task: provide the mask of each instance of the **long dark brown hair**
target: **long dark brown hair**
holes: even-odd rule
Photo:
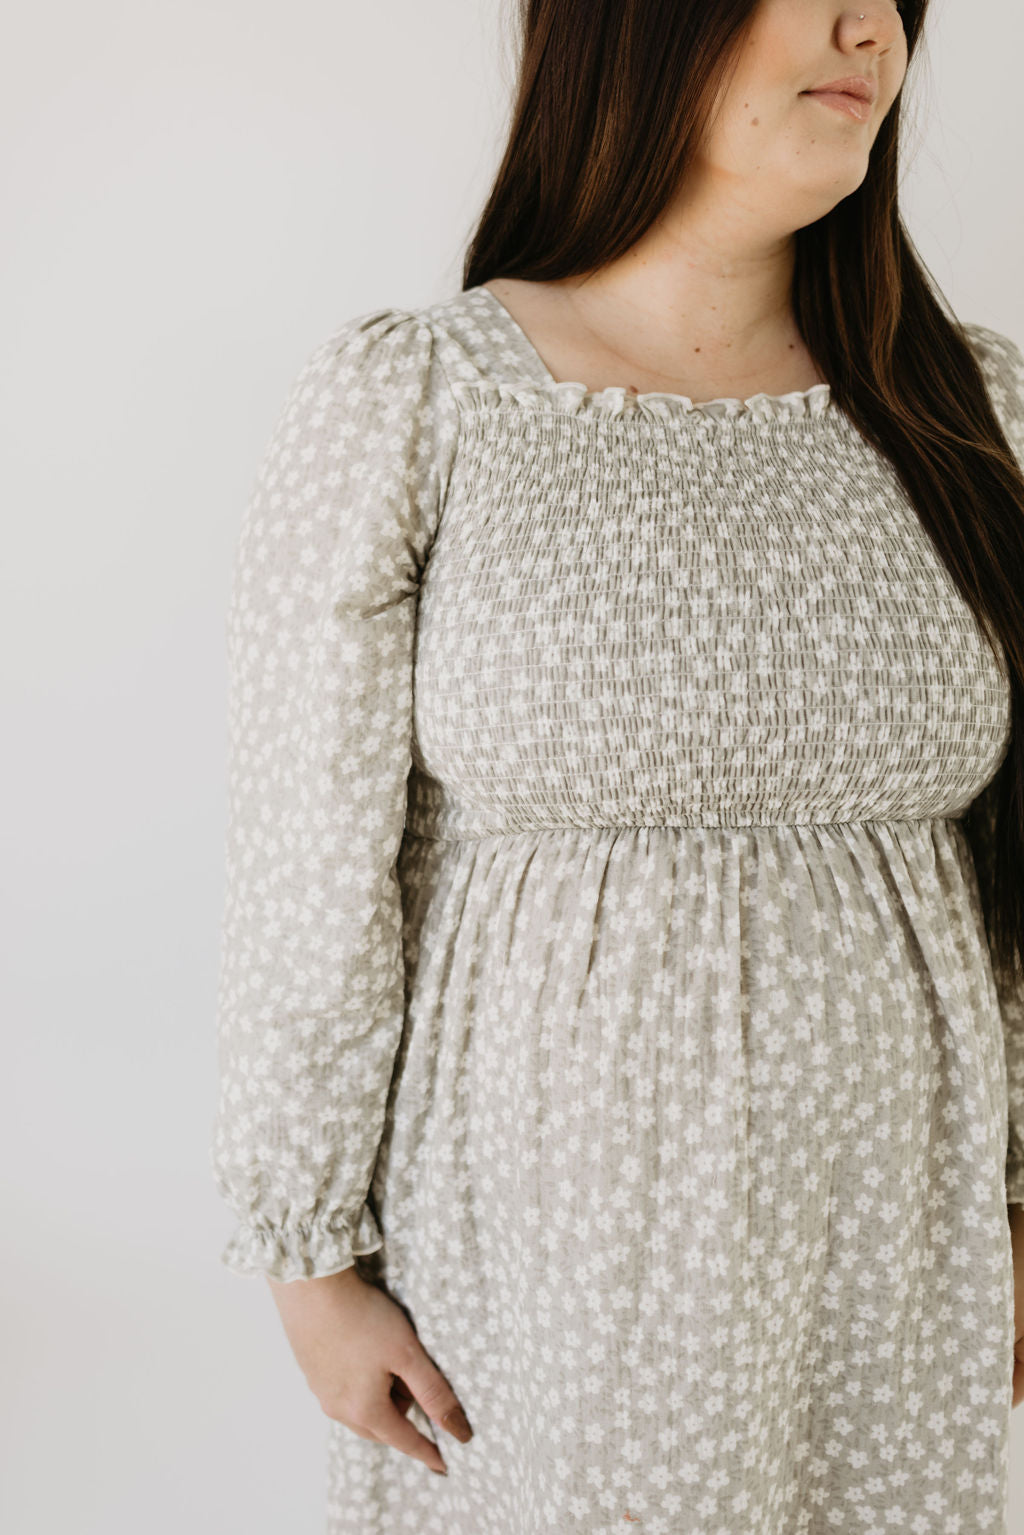
[[[1013,722],[1006,758],[961,821],[973,852],[994,968],[1002,985],[1015,984],[1024,951],[1024,476],[997,417],[969,341],[915,251],[897,207],[902,91],[879,127],[864,182],[818,221],[796,231],[792,310],[801,335],[840,407],[869,442],[886,455],[943,562],[1008,674]],[[520,0],[518,74],[505,153],[463,261],[464,289],[503,275],[547,282],[591,273],[627,252],[672,200],[713,115],[759,0]],[[928,0],[905,0],[901,8],[911,62],[921,35]]]

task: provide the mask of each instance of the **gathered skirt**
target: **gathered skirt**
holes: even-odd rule
[[[462,1445],[412,1405],[410,1419],[441,1446],[449,1476],[332,1421],[328,1426],[329,1535],[619,1535],[827,1535],[1003,1531],[1013,1350],[1013,1282],[1004,1186],[1006,1075],[1000,1019],[983,954],[976,882],[959,822],[937,819],[731,827],[563,827],[451,840],[406,835],[398,862],[405,911],[406,1015],[372,1193],[387,1241],[359,1264],[406,1309],[428,1354],[452,1385],[475,1431]]]

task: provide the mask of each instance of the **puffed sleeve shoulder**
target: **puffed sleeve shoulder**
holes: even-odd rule
[[[1006,1202],[1024,1204],[1024,976],[1008,977],[995,975],[1005,1046],[1009,1115],[1006,1168]],[[1000,332],[975,322],[963,326],[985,379],[992,405],[1016,458],[1024,472],[1024,353],[1014,340]],[[996,849],[995,783],[992,779],[968,808],[963,822],[981,888],[979,904],[988,925],[987,899],[988,877]]]
[[[976,322],[966,322],[963,327],[974,355],[982,371],[993,406],[1019,462],[1024,466],[1024,351],[1010,336]]]
[[[237,1220],[220,1260],[232,1271],[286,1280],[332,1274],[384,1244],[368,1195],[403,1018],[402,909],[395,864],[404,829],[412,720],[412,656],[419,583],[441,513],[453,419],[432,329],[416,312],[386,308],[344,322],[304,360],[281,407],[242,518],[227,613],[227,825],[217,1013],[218,1099],[210,1152],[215,1185]]]

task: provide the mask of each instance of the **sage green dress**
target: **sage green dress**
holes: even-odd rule
[[[344,321],[304,361],[276,423],[241,530],[227,633],[231,683],[227,882],[219,1004],[220,1090],[211,1166],[237,1222],[222,1259],[231,1270],[289,1280],[359,1265],[403,1305],[476,1431],[461,1445],[413,1405],[410,1419],[440,1443],[449,1476],[324,1418],[328,1535],[782,1535],[997,1535],[1004,1527],[1014,1319],[1006,1199],[1024,1200],[1024,989],[1000,994],[986,941],[974,852],[959,818],[989,785],[1009,745],[1010,686],[884,458],[865,442],[824,385],[787,395],[705,401],[555,381],[523,330],[486,287],[418,309],[384,308]],[[1024,355],[1009,337],[974,323],[965,328],[1013,447],[1024,462]]]

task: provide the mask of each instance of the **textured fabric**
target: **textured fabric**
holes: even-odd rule
[[[489,290],[477,287],[420,310],[381,309],[343,323],[302,365],[274,431],[242,527],[228,628],[231,681],[229,832],[219,1016],[221,1088],[212,1152],[215,1182],[239,1220],[222,1258],[231,1269],[289,1279],[359,1265],[401,1301],[476,1430],[466,1446],[437,1430],[449,1476],[328,1422],[328,1535],[602,1535],[634,1524],[648,1535],[998,1534],[1004,1527],[1013,1322],[1007,1197],[1024,1198],[1024,1008],[993,981],[972,850],[959,819],[992,780],[1009,744],[1008,682],[885,462],[820,386],[786,396],[704,402],[554,381],[523,330]],[[966,326],[1011,442],[1024,459],[1024,355],[1005,335]]]

